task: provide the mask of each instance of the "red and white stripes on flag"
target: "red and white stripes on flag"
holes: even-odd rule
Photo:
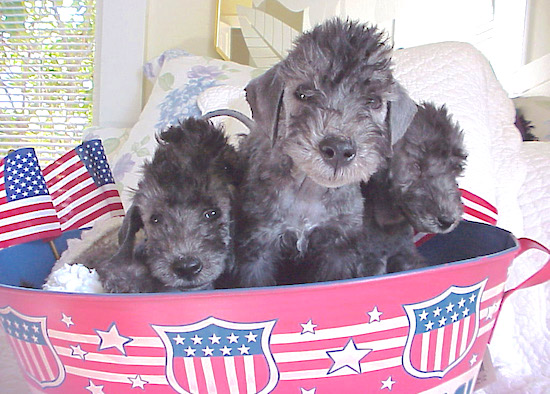
[[[480,197],[466,190],[461,189],[462,197],[462,201],[464,208],[464,213],[463,218],[466,220],[485,223],[493,225],[496,225],[498,216],[498,211],[492,204]]]
[[[6,247],[17,244],[47,238],[54,238],[61,235],[60,224],[45,182],[39,167],[36,155],[32,148],[24,148],[15,151],[0,160],[0,248]]]
[[[62,231],[91,226],[98,219],[124,215],[124,210],[100,141],[92,140],[76,147],[48,166],[44,171],[44,176],[60,221]]]

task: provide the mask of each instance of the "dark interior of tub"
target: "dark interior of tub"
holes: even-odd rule
[[[452,262],[458,262],[503,252],[516,246],[515,238],[508,232],[497,227],[479,223],[463,221],[455,230],[447,234],[438,234],[427,241],[419,247],[419,251],[427,260],[428,264],[432,266]],[[55,261],[51,248],[47,242],[41,241],[35,241],[28,243],[14,246],[0,251],[0,284],[16,286],[40,288],[49,274]],[[81,230],[74,230],[65,233],[54,241],[56,247],[60,253],[67,248],[67,239],[79,237]]]

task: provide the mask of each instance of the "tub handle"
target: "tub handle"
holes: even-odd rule
[[[548,261],[543,265],[543,267],[516,287],[506,291],[503,296],[502,303],[508,297],[516,291],[520,289],[526,288],[540,284],[550,280],[550,250],[541,244],[535,241],[528,238],[520,238],[518,240],[520,247],[518,253],[516,257],[531,249],[536,249],[546,253],[549,257]]]

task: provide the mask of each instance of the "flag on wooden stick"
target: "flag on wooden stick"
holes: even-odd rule
[[[44,176],[60,221],[62,231],[91,226],[96,220],[110,217],[123,216],[124,212],[120,197],[118,192],[100,140],[95,139],[85,142],[67,153],[44,169]]]
[[[55,238],[61,234],[60,223],[47,188],[45,180],[41,172],[34,148],[22,148],[12,152],[0,160],[0,248],[6,247],[17,244],[47,238]]]

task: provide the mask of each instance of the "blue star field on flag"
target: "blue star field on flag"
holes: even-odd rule
[[[5,173],[6,195],[8,201],[15,201],[30,197],[42,195],[48,195],[48,191],[43,177],[41,174],[37,159],[32,148],[23,148],[12,154],[7,156],[5,162]]]
[[[97,187],[110,183],[114,183],[114,179],[110,170],[103,146],[99,140],[84,141],[84,143],[76,148],[76,151],[95,183]]]

